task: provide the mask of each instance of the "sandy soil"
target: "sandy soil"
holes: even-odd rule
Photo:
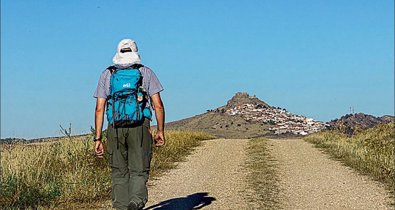
[[[331,159],[325,154],[311,144],[299,139],[288,139],[286,140],[270,140],[271,149],[274,156],[279,163],[278,168],[281,184],[284,209],[365,209],[369,210],[374,209],[394,209],[389,204],[391,201],[388,194],[382,185],[365,176],[358,174],[338,161]]]

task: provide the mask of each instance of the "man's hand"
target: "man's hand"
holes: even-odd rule
[[[95,113],[95,131],[96,131],[95,135],[96,139],[100,139],[103,125],[104,113],[105,108],[106,100],[105,98],[97,98]],[[95,141],[95,145],[94,148],[96,156],[101,156],[104,154],[104,150],[103,143],[99,140],[97,141]]]
[[[160,93],[157,93],[151,96],[153,108],[154,108],[157,122],[157,133],[154,138],[156,147],[157,146],[162,146],[165,144],[164,129],[165,113],[164,108],[160,95]]]
[[[154,138],[155,141],[155,145],[159,147],[164,145],[165,143],[165,139],[163,131],[158,131]]]
[[[94,147],[95,151],[95,155],[98,156],[102,156],[104,153],[104,147],[102,141],[98,140],[99,141],[95,141],[95,149]]]

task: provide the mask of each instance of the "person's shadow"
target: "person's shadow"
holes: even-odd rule
[[[207,192],[199,192],[201,193],[196,193],[183,197],[166,200],[154,205],[148,207],[143,210],[148,210],[152,209],[153,210],[185,210],[200,209],[205,206],[210,205],[213,201],[217,200],[213,197],[209,197]]]

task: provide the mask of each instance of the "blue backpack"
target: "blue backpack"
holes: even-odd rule
[[[106,113],[108,122],[114,126],[112,127],[123,127],[135,125],[143,122],[144,118],[151,119],[152,115],[151,111],[149,107],[147,107],[148,99],[147,95],[142,85],[142,76],[139,70],[133,68],[119,69],[112,66],[108,68],[111,72],[110,83],[110,95],[107,101],[107,108]]]

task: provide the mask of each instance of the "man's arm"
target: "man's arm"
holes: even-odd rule
[[[154,138],[157,146],[161,146],[165,144],[164,132],[165,116],[165,112],[162,100],[161,101],[160,93],[157,93],[153,95],[152,94],[151,98],[154,110],[155,110],[155,114],[157,123],[157,133]]]
[[[95,135],[95,139],[100,139],[95,142],[95,154],[101,156],[99,155],[103,155],[104,151],[104,148],[101,139],[102,136],[101,136],[104,119],[104,114],[106,99],[104,98],[97,98],[96,104],[95,115],[95,129],[96,133]]]

